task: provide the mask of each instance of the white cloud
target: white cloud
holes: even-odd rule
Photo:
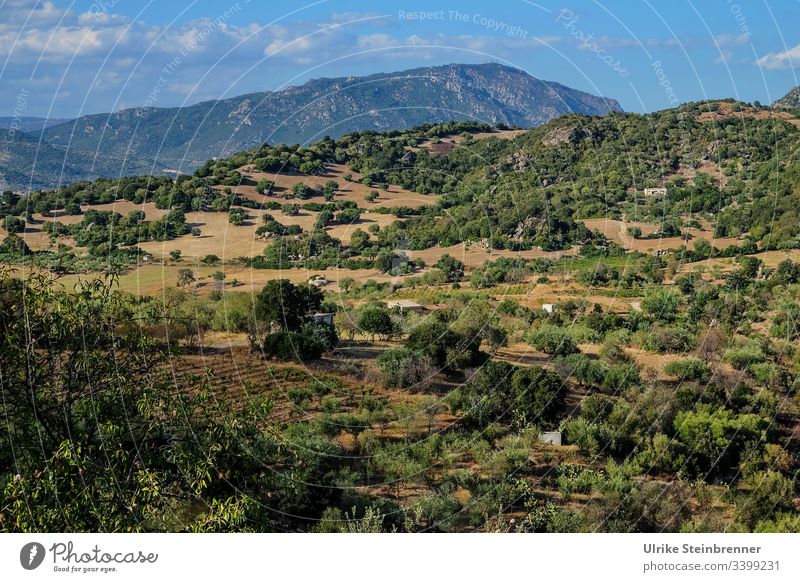
[[[751,33],[747,32],[739,35],[725,34],[718,35],[714,37],[716,44],[720,47],[726,47],[746,45],[750,43],[752,37]]]
[[[52,1],[42,2],[37,2],[37,0],[4,0],[2,3],[2,20],[4,24],[14,24],[20,26],[24,24],[28,26],[40,26],[53,25],[62,19],[68,12],[57,8]]]
[[[164,78],[155,106],[167,106],[210,98],[272,88],[320,71],[315,65],[347,59],[363,64],[380,59],[388,63],[399,60],[423,62],[447,55],[454,60],[473,60],[478,55],[512,60],[522,52],[565,41],[562,36],[512,38],[502,34],[453,35],[433,34],[404,34],[394,19],[371,13],[345,13],[332,15],[325,21],[291,20],[266,27],[257,23],[237,24],[245,12],[236,13],[237,19],[214,15],[173,26],[136,21],[114,13],[59,10],[53,3],[30,0],[0,0],[3,18],[0,22],[0,61],[7,61],[0,87],[0,103],[11,103],[21,87],[36,89],[31,95],[31,112],[70,115],[119,109],[122,105],[138,105],[147,101],[158,79]]]
[[[794,60],[800,62],[800,45],[796,46],[783,52],[772,52],[758,59],[756,63],[760,66],[767,69],[780,69],[793,68],[794,64]]]

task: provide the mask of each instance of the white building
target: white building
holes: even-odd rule
[[[538,439],[540,443],[556,446],[562,446],[562,433],[559,431],[546,431],[540,433]]]
[[[387,302],[387,307],[390,309],[398,308],[401,311],[409,311],[417,313],[422,313],[426,311],[426,309],[424,306],[413,301],[400,299],[401,300],[393,300]]]

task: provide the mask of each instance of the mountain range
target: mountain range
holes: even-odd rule
[[[307,143],[329,135],[333,138],[353,131],[404,129],[427,123],[470,120],[528,128],[538,126],[565,114],[601,115],[623,111],[616,100],[592,95],[554,82],[540,80],[521,70],[494,63],[435,66],[361,77],[323,78],[277,91],[256,93],[173,108],[134,108],[112,113],[88,115],[53,125],[42,123],[43,129],[16,131],[0,156],[0,168],[8,186],[20,190],[34,190],[77,180],[172,171],[190,172],[210,159],[227,156],[263,143]]]
[[[48,127],[70,121],[66,118],[46,118],[26,116],[0,116],[0,130],[13,129],[24,132],[36,132]]]

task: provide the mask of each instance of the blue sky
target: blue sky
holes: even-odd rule
[[[173,106],[298,84],[311,78],[356,75],[456,62],[480,63],[492,60],[521,68],[537,77],[617,99],[626,111],[652,111],[695,100],[729,97],[770,103],[800,83],[794,61],[800,66],[800,0],[606,0],[530,1],[526,0],[373,2],[350,0],[306,2],[240,0],[172,1],[160,0],[78,0],[74,1],[0,0],[0,114],[66,117],[140,106]]]

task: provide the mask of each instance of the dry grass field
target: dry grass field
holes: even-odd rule
[[[648,253],[660,250],[673,249],[687,244],[681,237],[668,237],[649,239],[637,239],[628,234],[627,229],[631,227],[640,227],[644,236],[645,236],[658,230],[658,225],[641,222],[625,221],[614,219],[599,218],[582,220],[588,229],[602,233],[610,240],[620,245],[626,250],[634,250]],[[687,243],[691,246],[693,240],[700,239],[708,240],[715,248],[723,249],[740,241],[736,237],[714,238],[713,230],[707,229],[686,228],[682,230],[691,235],[692,239]]]

